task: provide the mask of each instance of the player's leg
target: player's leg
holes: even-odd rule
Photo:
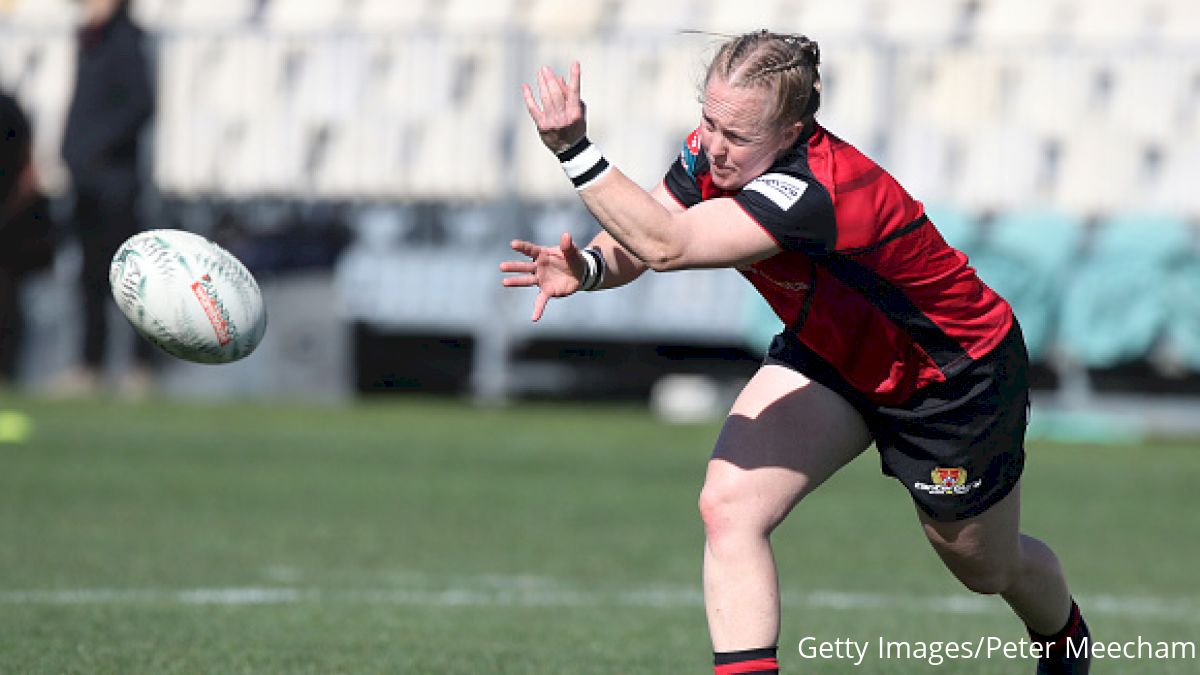
[[[968,589],[981,594],[1000,594],[1030,628],[1044,634],[1052,634],[1065,625],[1071,606],[1070,594],[1058,559],[1046,544],[1019,531],[1020,495],[1019,486],[1006,497],[979,516],[956,522],[938,522],[918,508],[918,514],[927,537],[946,566]]]
[[[792,369],[779,365],[764,365],[748,383],[733,406],[710,461],[699,504],[705,528],[704,573],[705,603],[714,650],[718,654],[776,646],[779,630],[779,596],[776,570],[768,536],[798,501],[870,445],[870,433],[860,414],[840,395]]]
[[[1040,659],[1038,673],[1088,673],[1087,659],[1075,662],[1065,650],[1065,641],[1069,636],[1077,641],[1088,634],[1087,627],[1073,602],[1061,565],[1053,552],[1044,542],[1019,532],[1020,510],[1019,483],[1007,496],[980,515],[956,522],[938,522],[919,508],[918,513],[927,538],[949,570],[969,589],[980,594],[999,594],[1025,623],[1035,641],[1053,645],[1050,658]]]

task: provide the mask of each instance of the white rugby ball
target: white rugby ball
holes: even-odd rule
[[[261,292],[256,281],[243,264],[223,248],[199,235],[181,230],[151,230],[134,235],[122,244],[114,256],[109,275],[111,290],[117,305],[141,335],[173,356],[193,362],[212,364],[227,363],[246,357],[258,346],[265,332],[267,321]]]

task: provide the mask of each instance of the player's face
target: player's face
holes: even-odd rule
[[[796,135],[774,125],[767,118],[770,102],[770,93],[762,87],[743,88],[731,85],[715,76],[707,83],[702,109],[702,122],[700,128],[700,139],[708,158],[714,184],[721,189],[737,190],[765,172],[774,162],[780,153],[795,141]]]

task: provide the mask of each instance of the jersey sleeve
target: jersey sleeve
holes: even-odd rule
[[[698,204],[704,199],[697,180],[700,165],[704,158],[700,147],[698,129],[690,134],[683,142],[679,157],[669,168],[664,178],[664,185],[678,203],[685,208],[689,208]]]
[[[833,203],[826,189],[813,178],[781,172],[768,172],[748,183],[734,198],[741,208],[756,221],[784,250],[808,252],[828,252],[835,248],[837,231]]]

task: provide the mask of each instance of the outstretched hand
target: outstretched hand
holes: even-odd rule
[[[543,314],[547,303],[551,298],[568,296],[579,290],[586,268],[586,263],[581,252],[574,243],[569,233],[564,233],[561,237],[558,247],[537,245],[530,242],[515,240],[511,242],[511,249],[528,257],[529,261],[505,261],[500,264],[500,271],[519,275],[502,278],[502,285],[512,287],[538,286],[540,291],[535,301],[531,321],[538,321]]]
[[[522,85],[524,99],[528,110],[545,145],[556,154],[565,151],[586,135],[586,107],[580,98],[580,64],[576,61],[571,64],[569,81],[556,74],[547,66],[543,66],[538,72],[538,86],[540,97],[540,107],[529,84]]]

